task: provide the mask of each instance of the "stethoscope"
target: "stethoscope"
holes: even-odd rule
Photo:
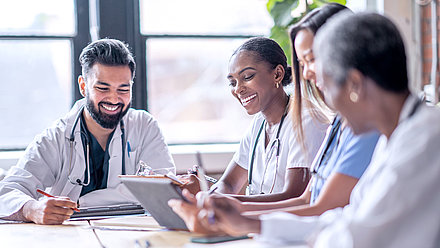
[[[329,149],[333,141],[336,137],[337,134],[340,130],[341,125],[342,121],[341,122],[341,117],[337,116],[336,116],[332,124],[332,127],[324,148],[320,153],[319,159],[316,163],[312,165],[311,172],[312,175],[321,177],[318,172],[318,171],[320,167],[323,163],[324,158],[328,159],[335,148],[336,144],[331,150]]]
[[[78,121],[79,121],[84,109],[84,106],[82,106],[75,119],[74,124],[72,128],[69,140],[70,146],[70,150],[69,171],[68,178],[69,182],[75,185],[86,186],[88,186],[90,182],[90,169],[89,165],[90,149],[89,138],[88,140],[87,134],[82,131],[80,131],[81,137],[86,139],[86,159],[85,161],[87,173],[87,182],[82,182],[79,178],[75,180],[71,179],[70,175],[72,171],[72,160],[74,143],[75,139],[74,136],[75,132],[75,128],[77,125]],[[120,125],[121,132],[122,154],[122,175],[125,175],[125,132],[124,123],[122,119],[121,118]]]
[[[246,188],[246,194],[249,195],[254,193],[251,188],[252,182],[253,171],[255,155],[256,150],[260,136],[266,122],[264,119],[261,125],[257,134],[256,140],[255,140],[252,152],[248,176],[248,185]],[[280,122],[276,135],[276,137],[271,146],[272,150],[272,147],[276,147],[276,171],[278,166],[278,161],[280,150],[280,141],[279,137],[285,117],[287,116],[287,105],[288,107],[290,97],[288,97],[288,98],[285,110]],[[269,193],[271,193],[274,187],[276,178],[276,172],[275,170],[275,175],[271,189]],[[263,175],[263,181],[265,176],[267,168],[267,164]],[[262,181],[260,188],[260,192],[262,193],[263,182]]]
[[[332,124],[332,126],[329,137],[326,141],[326,143],[325,147],[321,153],[320,151],[320,155],[318,161],[314,164],[312,165],[311,172],[313,176],[318,177],[322,179],[327,179],[320,175],[319,175],[318,171],[320,167],[323,163],[324,158],[328,159],[331,155],[332,151],[336,148],[333,145],[333,149],[329,150],[330,147],[337,134],[340,130],[341,122],[342,124],[341,118],[342,117],[336,116]],[[408,118],[412,117],[418,109],[419,107],[422,103],[422,101],[418,100],[417,100],[413,106],[413,107],[408,116]]]

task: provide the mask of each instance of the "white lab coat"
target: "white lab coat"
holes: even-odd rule
[[[262,233],[260,237],[271,242],[279,242],[286,243],[303,241],[314,232],[316,236],[315,247],[336,247],[340,248],[351,247],[427,247],[431,248],[440,247],[440,155],[439,151],[440,143],[440,110],[421,105],[418,110],[412,117],[408,117],[416,99],[411,95],[405,103],[401,113],[398,125],[388,141],[384,135],[379,140],[370,165],[353,190],[350,199],[350,204],[345,207],[327,211],[319,217],[301,217],[285,213],[278,213],[262,216]]]
[[[43,189],[50,188],[50,193],[59,196],[66,196],[75,201],[79,200],[80,207],[122,203],[122,202],[137,202],[118,178],[122,171],[122,153],[121,130],[118,124],[108,148],[110,155],[107,188],[91,192],[79,198],[82,187],[69,182],[68,176],[75,181],[78,177],[83,181],[86,166],[83,147],[80,134],[80,122],[75,126],[72,160],[72,165],[69,169],[71,150],[69,139],[76,118],[80,109],[85,103],[85,98],[78,101],[66,116],[56,121],[53,126],[47,129],[33,140],[26,149],[24,156],[20,158],[16,166],[12,167],[4,180],[0,182],[0,217],[8,216],[18,211],[27,201],[41,197],[36,191],[37,188]],[[140,159],[153,168],[171,168],[175,173],[175,166],[156,120],[146,111],[130,109],[123,118],[125,126],[125,137],[132,151],[128,152],[128,144],[125,153],[125,169],[127,175],[135,173]]]

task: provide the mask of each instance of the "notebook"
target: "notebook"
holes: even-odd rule
[[[128,203],[126,204],[122,204],[106,206],[99,206],[79,208],[80,212],[74,212],[70,218],[71,220],[80,219],[78,218],[84,219],[88,219],[108,217],[114,216],[125,215],[142,215],[147,214],[145,210],[141,205],[133,203]]]

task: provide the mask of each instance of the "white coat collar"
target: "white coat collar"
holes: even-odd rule
[[[413,112],[415,106],[419,100],[417,97],[411,94],[409,94],[405,101],[399,116],[399,124],[408,118],[410,114],[413,114],[410,112]]]

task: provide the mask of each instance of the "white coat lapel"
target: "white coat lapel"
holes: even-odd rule
[[[108,151],[109,153],[109,161],[108,176],[107,187],[116,187],[120,182],[117,176],[122,174],[122,145],[121,136],[122,132],[121,131],[119,123],[114,132],[112,139],[109,143]]]
[[[67,175],[65,179],[66,183],[62,191],[62,195],[67,195],[75,198],[79,197],[80,192],[82,187],[76,184],[70,183],[69,179],[74,182],[79,178],[84,183],[84,173],[88,173],[86,171],[85,157],[81,137],[80,128],[80,124],[79,122],[75,128],[73,145],[73,149],[72,149],[69,141],[66,142],[67,155],[66,160],[65,170]],[[69,134],[70,137],[70,130],[68,130]]]

